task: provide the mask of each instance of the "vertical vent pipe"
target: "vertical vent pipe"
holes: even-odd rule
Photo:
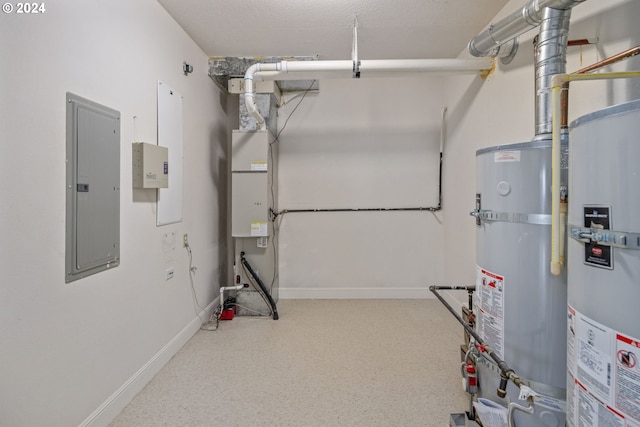
[[[535,89],[536,93],[535,106],[535,139],[549,139],[552,132],[552,123],[551,98],[552,86],[551,82],[553,75],[566,73],[566,58],[571,10],[564,10],[548,8],[544,10],[535,53],[536,60],[535,69]]]

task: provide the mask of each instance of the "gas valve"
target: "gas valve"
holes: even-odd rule
[[[465,388],[468,393],[475,394],[478,392],[478,383],[477,378],[476,369],[473,363],[467,362],[465,366],[464,372],[465,382]]]

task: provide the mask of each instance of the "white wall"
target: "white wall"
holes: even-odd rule
[[[401,78],[365,78],[358,80],[321,80],[319,93],[308,93],[289,121],[280,137],[279,174],[279,209],[384,208],[429,207],[438,205],[438,173],[442,102],[442,78],[413,76]],[[442,239],[441,212],[386,212],[290,213],[282,217],[280,236],[280,297],[285,298],[381,298],[429,297],[428,284],[440,282],[442,275]],[[280,129],[301,98],[295,98],[280,110],[278,124]]]
[[[104,425],[197,327],[187,272],[187,255],[178,242],[183,232],[189,233],[197,269],[195,287],[201,306],[212,302],[224,272],[227,220],[220,213],[227,195],[226,162],[229,117],[237,113],[207,76],[207,58],[154,0],[70,0],[46,3],[47,11],[39,16],[0,15],[0,118],[0,174],[3,184],[0,212],[2,239],[0,297],[0,425]],[[425,297],[430,283],[473,283],[475,226],[467,213],[474,208],[476,148],[530,140],[533,134],[533,71],[530,41],[535,31],[522,39],[519,53],[513,64],[502,66],[486,80],[467,77],[322,81],[320,94],[308,94],[281,135],[279,208],[298,208],[431,206],[437,203],[437,155],[442,107],[448,106],[444,178],[444,210],[434,215],[424,212],[288,214],[283,217],[280,239],[281,296],[297,297]],[[65,190],[65,92],[69,91],[121,111],[121,266],[70,284],[64,284]],[[136,137],[156,143],[156,84],[159,79],[184,95],[185,164],[184,221],[156,228],[153,193],[131,190],[130,144],[134,139],[132,116],[136,116]],[[571,49],[569,71],[640,43],[640,3],[636,0],[587,1],[573,11],[571,38],[600,37],[599,46]],[[578,83],[572,88],[570,118],[607,105],[640,97],[639,82]],[[175,279],[164,281],[163,234],[176,233]],[[639,58],[611,68],[617,70],[640,68]],[[184,59],[196,68],[188,78],[181,74]],[[280,126],[296,104],[295,100],[281,110]],[[523,3],[515,0],[504,8],[502,16]]]
[[[537,28],[521,37],[519,51],[513,63],[506,65],[498,64],[497,70],[485,80],[478,77],[452,77],[447,80],[445,102],[450,112],[447,128],[448,139],[445,151],[444,184],[444,280],[451,284],[473,284],[475,280],[475,221],[468,215],[475,205],[475,151],[484,147],[530,141],[534,134],[534,72],[532,54],[532,39],[538,33]],[[637,25],[637,18],[640,14],[640,2],[633,0],[587,1],[573,9],[569,39],[599,38],[597,46],[570,47],[568,51],[567,71],[572,72],[619,52],[640,44],[640,29]],[[587,113],[617,103],[640,98],[640,82],[631,79],[606,82],[580,82],[571,84],[569,121]],[[640,59],[633,58],[603,70],[608,71],[640,70]],[[523,0],[514,0],[507,4],[496,20],[522,6]],[[462,303],[466,302],[466,294],[455,295]],[[464,52],[461,57],[469,56]]]
[[[187,252],[181,246],[182,233],[189,233],[196,273],[195,286],[200,304],[205,307],[216,298],[226,254],[226,220],[220,213],[226,197],[226,156],[227,132],[226,99],[208,77],[208,58],[154,0],[68,0],[45,3],[47,12],[39,15],[1,14],[0,19],[0,85],[1,89],[0,112],[2,201],[0,208],[2,245],[0,295],[0,426],[73,426],[85,422],[103,426],[198,327],[189,284]],[[65,285],[65,197],[66,115],[65,93],[69,91],[121,112],[121,266]],[[137,116],[135,133],[139,140],[157,143],[156,88],[158,79],[183,95],[184,141],[184,221],[157,228],[155,224],[155,192],[131,189],[131,143],[134,139],[133,116]],[[163,233],[175,233],[177,242],[174,254],[175,278],[164,281]],[[195,72],[186,78],[182,73],[182,61],[192,63]]]
[[[481,147],[530,141],[534,134],[534,75],[532,38],[538,33],[537,28],[521,37],[517,58],[509,65],[498,64],[497,70],[487,78],[460,76],[444,78],[425,77],[348,80],[322,80],[319,94],[310,93],[294,113],[281,136],[279,186],[279,208],[352,208],[434,204],[441,110],[447,106],[445,154],[444,158],[443,211],[436,214],[399,212],[371,213],[322,213],[288,214],[283,217],[280,238],[280,284],[282,298],[411,297],[429,296],[426,289],[429,284],[473,284],[475,280],[475,225],[468,213],[474,209],[475,183],[475,151]],[[640,43],[640,32],[633,19],[640,15],[640,2],[632,0],[588,1],[573,9],[570,38],[600,38],[598,46],[570,47],[567,70],[572,71]],[[570,120],[605,106],[640,97],[640,82],[634,81],[574,83],[570,101]],[[523,6],[523,0],[513,0],[501,11],[495,21]],[[608,69],[618,71],[640,67],[640,60],[632,59]],[[297,103],[296,99],[280,110],[279,129]],[[466,302],[466,294],[454,294],[462,302]]]

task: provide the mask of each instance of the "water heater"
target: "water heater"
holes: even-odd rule
[[[583,116],[572,123],[570,129],[571,159],[570,178],[568,262],[567,351],[567,426],[640,426],[640,158],[640,100],[611,107]]]
[[[476,218],[476,252],[477,266],[475,306],[478,335],[522,378],[523,382],[539,395],[533,406],[533,414],[514,411],[515,426],[551,426],[564,425],[566,388],[566,314],[567,294],[566,275],[555,277],[549,273],[550,256],[551,200],[551,140],[543,140],[479,149],[476,154],[477,178],[476,210],[472,213]],[[477,357],[477,364],[479,389],[478,397],[491,400],[505,407],[515,401],[526,407],[527,403],[518,399],[520,390],[509,382],[506,398],[496,396],[501,375],[495,363],[487,358]],[[567,145],[563,144],[562,181],[566,187]]]

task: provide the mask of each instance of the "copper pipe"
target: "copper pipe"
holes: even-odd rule
[[[576,71],[574,74],[585,74],[634,56],[640,54],[640,46],[635,47],[624,51],[600,61]],[[562,84],[561,101],[561,124],[562,128],[568,128],[568,98],[569,82]]]
[[[578,39],[574,40],[569,40],[567,45],[570,46],[580,46],[592,44],[595,44],[594,41],[593,41],[589,39]]]
[[[561,114],[560,119],[561,129],[568,129],[568,112],[569,90],[569,82],[562,84],[562,87],[560,97]]]
[[[581,69],[575,72],[574,74],[583,74],[603,67],[620,61],[639,54],[640,52],[640,45],[635,47],[627,50],[612,56],[603,60]]]

